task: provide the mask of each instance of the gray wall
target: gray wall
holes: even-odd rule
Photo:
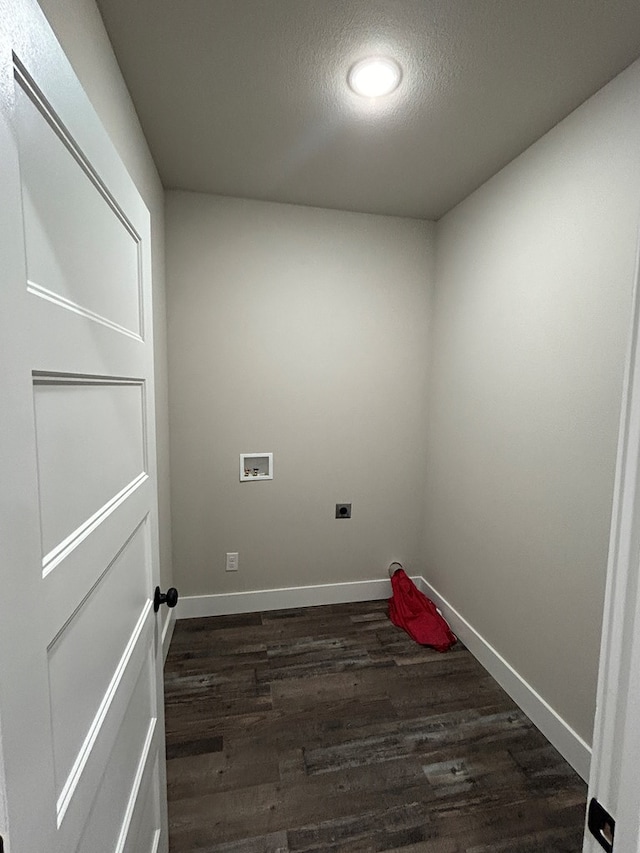
[[[157,172],[94,0],[38,0],[40,5],[134,182],[150,212],[151,225],[155,361],[157,458],[158,474],[161,579],[164,588],[172,583],[172,556],[169,478],[166,316],[164,253],[164,194]]]
[[[425,576],[587,742],[591,742],[621,389],[633,283],[640,196],[640,64],[636,63],[439,222],[429,398],[427,497],[424,546]]]
[[[426,382],[433,225],[417,221],[230,199],[192,193],[168,192],[166,209],[171,413],[172,504],[176,580],[183,594],[216,593],[385,577],[388,562],[397,558],[416,568],[420,563],[419,542],[424,510]],[[239,453],[274,451],[274,481],[239,483]],[[334,520],[335,502],[353,502],[352,520]],[[239,572],[226,574],[224,563],[226,551],[239,551]]]

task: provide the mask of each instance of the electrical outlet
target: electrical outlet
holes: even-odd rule
[[[347,503],[343,504],[336,504],[335,514],[335,518],[342,518],[347,519],[351,518],[351,503]]]
[[[227,572],[238,571],[239,552],[226,552],[226,564],[225,568]]]

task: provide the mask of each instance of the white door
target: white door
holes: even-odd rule
[[[164,731],[158,625],[152,602],[158,567],[149,230],[148,213],[34,0],[0,0],[0,822],[0,830],[9,853],[151,853],[168,850],[164,758]]]

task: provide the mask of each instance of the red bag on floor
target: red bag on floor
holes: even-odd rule
[[[404,629],[415,641],[422,645],[428,645],[441,652],[447,651],[457,640],[447,623],[437,610],[435,604],[418,589],[403,569],[398,569],[391,576],[393,595],[389,602],[389,617],[393,624]]]

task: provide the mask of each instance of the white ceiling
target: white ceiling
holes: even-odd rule
[[[461,200],[640,55],[640,2],[636,0],[97,0],[165,187],[349,210],[436,219]],[[350,92],[345,80],[352,62],[371,54],[393,55],[405,70],[401,87],[384,101],[370,102]]]

